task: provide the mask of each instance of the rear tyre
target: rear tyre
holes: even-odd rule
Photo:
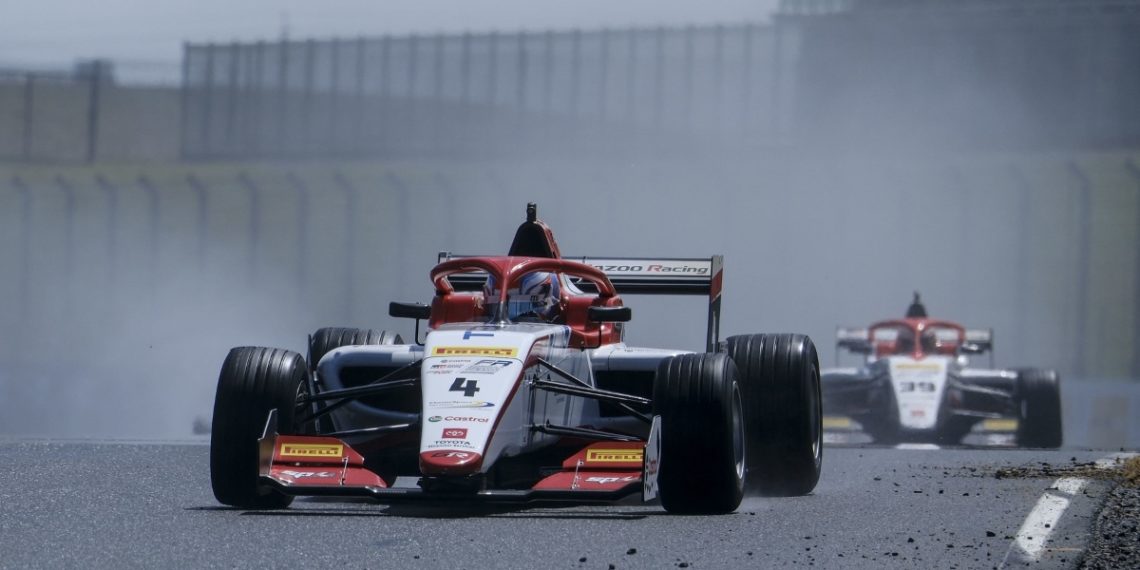
[[[312,392],[320,392],[322,388],[320,379],[317,373],[317,367],[321,358],[328,353],[343,346],[375,345],[384,345],[403,344],[403,339],[399,334],[381,330],[338,327],[325,327],[317,330],[309,339],[309,369],[313,383],[311,388]],[[318,419],[315,426],[317,433],[328,433],[336,430],[331,416],[325,415]],[[325,406],[327,402],[315,404],[317,408]]]
[[[745,468],[744,418],[742,398],[735,365],[725,354],[685,354],[663,360],[658,368],[653,385],[653,413],[661,416],[661,456],[658,479],[660,499],[664,508],[671,513],[696,514],[715,514],[732,512],[738,507],[743,497]]]
[[[1056,448],[1062,445],[1062,427],[1059,376],[1054,370],[1027,369],[1019,371],[1017,382],[1018,391],[1019,419],[1017,434],[1018,445],[1025,447],[1042,448]]]
[[[862,416],[860,420],[865,432],[870,436],[876,445],[895,445],[901,441],[899,411],[893,388],[890,383],[889,379],[885,379],[886,385],[875,392],[871,408],[876,411],[871,415]]]
[[[241,508],[258,509],[285,508],[292,502],[292,498],[259,483],[259,442],[270,410],[277,409],[277,432],[284,434],[296,433],[297,404],[299,397],[307,393],[305,360],[297,353],[281,349],[254,347],[238,347],[231,350],[224,361],[219,377],[214,407],[210,455],[211,484],[216,499],[223,504]]]
[[[317,330],[310,339],[309,346],[309,364],[312,371],[316,370],[317,365],[322,357],[330,351],[344,346],[361,345],[382,345],[403,344],[402,337],[398,334],[386,331],[367,329],[336,327],[325,327]]]
[[[767,496],[798,496],[810,493],[818,482],[822,461],[822,406],[818,358],[815,346],[808,336],[795,334],[758,334],[728,337],[725,348],[739,370],[744,397],[748,448],[748,489]]]

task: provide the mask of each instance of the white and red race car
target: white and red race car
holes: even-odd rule
[[[929,318],[917,292],[904,318],[879,321],[866,328],[840,328],[837,332],[837,347],[866,357],[863,367],[824,369],[822,379],[826,427],[842,431],[851,430],[853,422],[877,443],[908,443],[959,444],[979,424],[993,424],[996,431],[1012,431],[1015,444],[1026,447],[1055,448],[1062,444],[1060,381],[1056,371],[1039,369],[997,369],[970,367],[969,356],[992,352],[992,331],[985,329],[967,329],[957,323]]]
[[[436,293],[430,305],[391,303],[391,315],[416,319],[416,342],[404,343],[398,335],[373,330],[323,328],[310,338],[309,358],[280,348],[240,347],[230,350],[218,379],[211,440],[211,480],[215,497],[223,504],[244,508],[282,508],[304,495],[369,497],[380,503],[416,500],[516,502],[543,501],[598,502],[638,496],[646,502],[658,498],[668,512],[727,513],[736,509],[747,486],[767,495],[802,495],[811,492],[819,478],[822,455],[822,420],[818,361],[814,345],[806,335],[742,335],[718,341],[722,259],[562,259],[550,229],[538,220],[533,203],[506,257],[460,257],[444,254],[430,275]],[[630,314],[621,294],[707,294],[709,318],[706,352],[629,347],[622,341]],[[557,291],[553,315],[516,314],[511,308],[535,300],[518,290],[525,279],[538,273],[554,277]],[[429,321],[425,338],[420,342],[419,320]],[[497,291],[486,290],[486,283],[506,284]]]

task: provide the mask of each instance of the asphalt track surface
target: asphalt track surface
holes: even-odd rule
[[[988,568],[1001,566],[1030,513],[1056,481],[1052,476],[994,477],[998,467],[1037,467],[1043,462],[1058,466],[1101,459],[1105,452],[1063,450],[826,448],[823,477],[813,495],[796,498],[748,498],[735,514],[720,516],[672,516],[653,504],[498,509],[408,505],[394,507],[341,500],[300,499],[287,511],[246,511],[220,507],[210,492],[206,444],[0,441],[0,568],[208,567],[377,568],[772,568],[779,567],[858,568]],[[1034,567],[1074,567],[1108,485],[1094,480],[1078,491],[1061,521],[1055,521],[1049,551]]]

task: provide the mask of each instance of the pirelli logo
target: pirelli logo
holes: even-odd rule
[[[454,346],[441,346],[433,348],[432,356],[486,356],[511,358],[516,357],[518,352],[516,348],[506,347],[476,347]]]
[[[643,458],[643,451],[638,449],[592,449],[587,450],[586,461],[590,463],[616,463],[641,462]]]
[[[343,446],[335,444],[301,444],[283,443],[280,448],[279,456],[306,457],[341,457],[343,453]]]
[[[937,364],[905,363],[900,363],[896,365],[897,368],[907,370],[937,370],[941,367]]]

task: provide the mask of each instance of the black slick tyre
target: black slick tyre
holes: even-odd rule
[[[1060,385],[1059,375],[1054,370],[1027,369],[1019,371],[1017,382],[1019,419],[1017,433],[1018,445],[1023,447],[1042,448],[1057,448],[1061,446],[1063,437],[1061,410]]]
[[[231,349],[224,362],[219,377],[213,412],[210,455],[211,484],[216,499],[225,505],[251,509],[271,509],[287,507],[293,499],[259,483],[259,439],[263,433],[270,410],[277,409],[277,432],[284,434],[296,433],[297,405],[298,396],[307,393],[305,360],[297,353],[281,349],[254,347],[239,347]]]
[[[767,496],[798,496],[810,493],[818,483],[822,462],[822,404],[818,358],[815,346],[808,336],[796,334],[757,334],[728,337],[725,350],[738,367],[744,396],[748,453],[748,490]]]
[[[889,376],[883,376],[880,381],[879,388],[874,391],[869,402],[869,406],[873,411],[869,414],[858,418],[865,432],[870,435],[876,445],[895,445],[901,441],[900,432],[901,433],[898,405]]]
[[[735,364],[724,354],[685,354],[666,359],[658,367],[653,386],[653,413],[661,416],[661,451],[658,481],[660,498],[664,508],[671,513],[694,514],[716,514],[732,512],[739,506],[743,496],[745,454],[743,405]]]
[[[958,416],[954,416],[945,418],[940,426],[936,435],[936,441],[939,446],[947,446],[960,445],[965,437],[969,434],[972,429],[977,422],[977,418]]]
[[[321,358],[330,351],[344,346],[363,345],[382,345],[403,344],[402,337],[398,334],[387,331],[368,329],[337,327],[327,327],[318,329],[310,338],[309,345],[309,364],[314,371]]]

